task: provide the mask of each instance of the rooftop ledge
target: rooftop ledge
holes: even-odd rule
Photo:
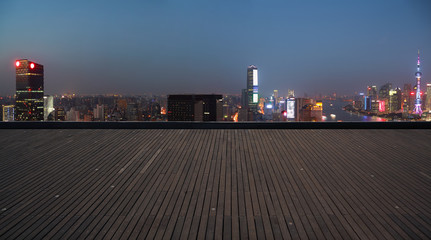
[[[0,122],[0,129],[431,129],[431,122]]]

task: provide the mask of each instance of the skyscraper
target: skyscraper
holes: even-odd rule
[[[258,70],[256,66],[252,65],[249,65],[247,69],[247,100],[248,108],[253,111],[257,111],[257,107],[259,99],[258,94]]]
[[[7,122],[14,121],[14,114],[15,110],[13,105],[4,105],[2,111],[3,109],[2,113],[3,117],[2,116],[2,121]]]
[[[286,97],[290,98],[294,98],[295,96],[294,90],[292,89],[288,89],[288,96]]]
[[[15,62],[16,68],[16,121],[44,121],[44,101],[43,97],[44,93],[44,70],[43,65],[30,61],[26,59],[22,59]]]
[[[44,121],[51,121],[55,119],[55,114],[54,110],[55,110],[53,106],[54,106],[54,97],[52,96],[45,96],[43,97],[44,101]]]
[[[392,85],[391,83],[387,83],[380,88],[378,97],[380,106],[380,111],[382,112],[381,110],[384,109],[383,113],[389,111],[390,107],[389,106],[390,90],[392,89]]]
[[[380,90],[379,91],[378,98],[382,100],[385,100],[389,98],[389,93],[392,88],[392,84],[390,83],[386,83],[385,85],[381,86]]]
[[[421,101],[420,82],[422,74],[420,71],[420,62],[419,49],[418,51],[417,70],[417,71],[415,74],[417,82],[416,96],[415,103],[415,107],[413,111],[413,114],[422,115],[421,102]]]
[[[400,108],[401,110],[401,90],[402,89],[398,88],[397,89],[389,91],[388,111],[391,113],[397,112]]]
[[[431,112],[431,84],[428,83],[427,86],[427,90],[426,105],[426,109],[429,111],[427,112]]]

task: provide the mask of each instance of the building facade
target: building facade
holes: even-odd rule
[[[256,66],[252,65],[249,65],[247,69],[247,100],[248,108],[252,111],[257,111],[257,106],[259,101],[258,86],[258,70]]]
[[[54,101],[54,97],[52,96],[45,96],[43,97],[44,101],[44,121],[51,121],[55,120],[55,116]]]
[[[30,61],[26,59],[16,60],[16,112],[15,119],[18,121],[44,121],[44,71],[43,65]]]
[[[431,112],[431,85],[429,82],[426,86],[426,94],[427,92],[426,101],[426,109],[429,111],[427,112]]]
[[[2,121],[5,122],[9,122],[14,121],[15,110],[14,105],[6,105],[2,107]]]
[[[208,94],[210,95],[168,95],[168,121],[221,121],[223,118],[223,99],[222,95]]]

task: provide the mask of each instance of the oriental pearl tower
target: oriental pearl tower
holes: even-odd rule
[[[417,82],[417,86],[415,103],[415,107],[413,111],[413,114],[422,115],[421,102],[420,86],[420,82],[422,74],[420,71],[420,62],[419,49],[418,51],[418,56],[417,67],[417,71],[415,74],[415,75]]]

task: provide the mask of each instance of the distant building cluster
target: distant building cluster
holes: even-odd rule
[[[249,65],[246,70],[246,84],[240,95],[200,94],[173,94],[166,96],[124,96],[116,94],[89,96],[80,96],[73,94],[65,94],[60,96],[44,94],[44,66],[28,59],[20,59],[15,62],[16,72],[16,89],[15,96],[0,97],[2,121],[149,121],[291,121],[325,121],[322,100],[333,100],[338,99],[336,93],[326,97],[302,98],[295,96],[294,89],[288,89],[287,95],[281,97],[277,89],[268,97],[262,96],[259,91],[259,71],[256,65]],[[416,80],[416,85],[404,84],[403,89],[398,87],[394,88],[390,82],[378,87],[374,85],[367,87],[366,91],[353,97],[350,104],[345,107],[346,111],[355,112],[363,115],[384,117],[388,119],[411,120],[431,120],[431,84],[426,84],[425,95],[421,88],[422,73],[420,67],[420,58],[418,53]]]
[[[420,60],[418,52],[417,72],[415,73],[416,83],[413,87],[408,83],[404,84],[403,89],[399,88],[393,88],[391,83],[387,83],[379,88],[376,86],[368,86],[366,92],[362,93],[355,97],[353,103],[348,110],[368,115],[382,116],[391,119],[409,120],[416,119],[420,119],[431,120],[431,84],[426,84],[426,92],[421,91],[421,80],[422,74],[420,68]]]

